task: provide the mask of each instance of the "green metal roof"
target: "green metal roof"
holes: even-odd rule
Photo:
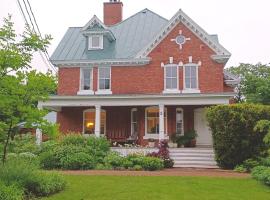
[[[133,58],[142,48],[146,46],[149,42],[168,22],[168,20],[151,11],[147,9],[144,9],[136,14],[121,22],[115,25],[108,27],[108,31],[109,29],[117,40],[111,42],[104,36],[104,48],[101,50],[90,50],[86,47],[87,43],[87,38],[83,35],[82,31],[82,27],[70,27],[67,31],[63,38],[54,52],[51,57],[51,61],[68,61],[81,60],[79,61],[88,60],[120,59]]]

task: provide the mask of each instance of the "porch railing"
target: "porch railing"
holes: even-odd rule
[[[129,139],[130,133],[124,130],[119,130],[117,131],[107,131],[106,135],[109,140],[118,142],[122,142],[127,141],[128,137]]]

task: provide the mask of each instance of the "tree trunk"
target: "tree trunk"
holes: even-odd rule
[[[11,121],[9,128],[9,129],[7,133],[7,139],[4,146],[3,154],[2,163],[4,164],[6,160],[7,150],[7,146],[8,148],[9,140],[11,135],[11,131],[12,123]]]

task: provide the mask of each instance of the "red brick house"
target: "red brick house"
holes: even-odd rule
[[[217,35],[210,35],[205,31],[180,9],[170,20],[168,20],[149,10],[145,9],[122,21],[122,14],[123,4],[119,1],[104,2],[104,23],[95,16],[83,27],[70,27],[66,33],[51,57],[53,64],[57,66],[59,71],[58,93],[45,102],[39,102],[39,107],[57,111],[57,121],[60,125],[60,129],[62,133],[77,132],[87,135],[105,136],[112,141],[134,141],[144,146],[150,138],[157,140],[168,139],[172,133],[182,134],[186,131],[195,129],[198,135],[197,144],[202,145],[211,145],[211,135],[206,122],[204,110],[206,106],[221,104],[229,104],[230,99],[234,96],[234,87],[238,80],[223,69],[231,54],[219,43]]]

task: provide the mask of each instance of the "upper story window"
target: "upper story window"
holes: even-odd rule
[[[165,82],[164,87],[165,91],[175,91],[179,90],[179,86],[178,76],[179,78],[178,71],[178,65],[173,64],[169,64],[164,66],[164,84]]]
[[[93,69],[91,68],[81,68],[80,73],[80,90],[78,92],[79,95],[82,95],[93,94]]]
[[[97,94],[109,94],[113,93],[111,91],[111,67],[99,67],[98,70],[98,89]]]
[[[89,39],[88,46],[88,50],[90,50],[103,49],[103,35],[92,35],[87,38]]]
[[[196,64],[191,64],[193,63],[184,65],[184,91],[197,92],[199,92],[198,79],[198,65]]]

